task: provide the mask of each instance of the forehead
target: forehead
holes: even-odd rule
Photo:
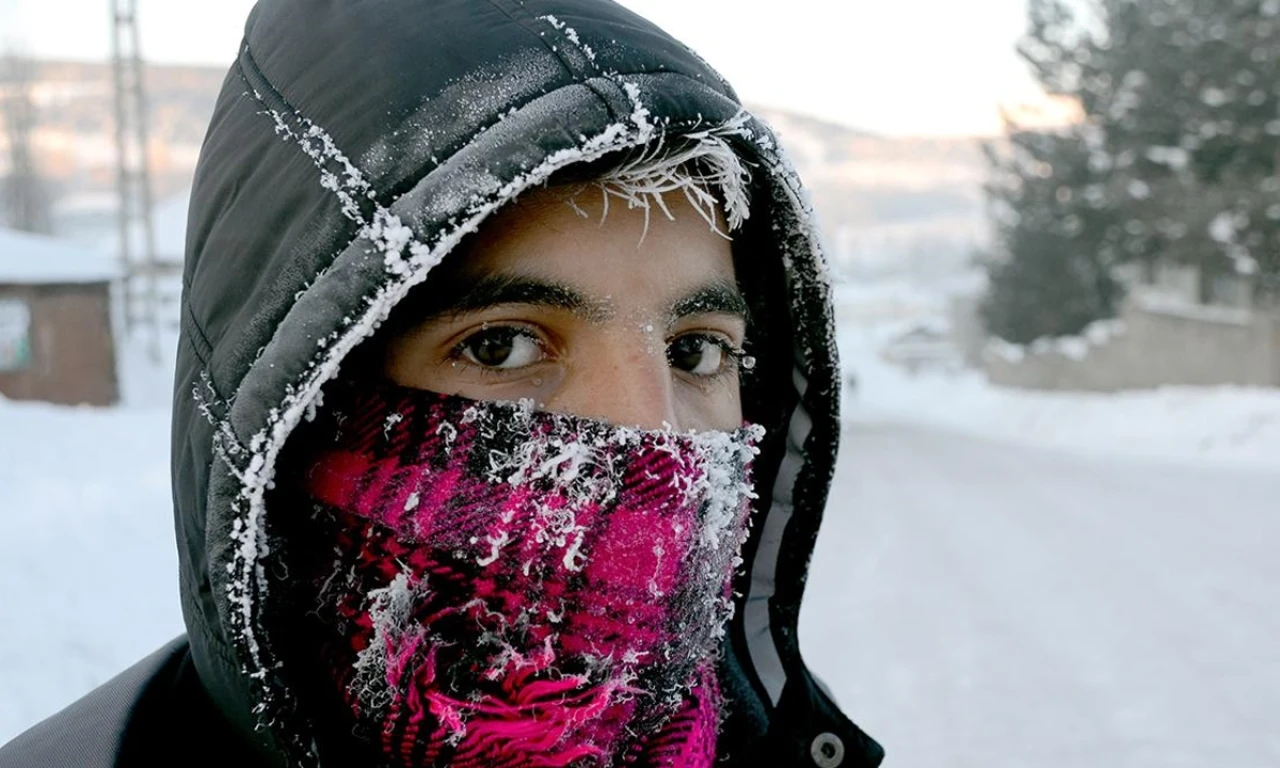
[[[682,192],[668,193],[645,210],[611,198],[600,186],[588,184],[534,190],[501,211],[482,226],[456,269],[471,280],[493,275],[526,277],[565,285],[594,298],[625,305],[674,299],[703,284],[734,282],[733,247],[721,218],[713,226],[689,203]]]

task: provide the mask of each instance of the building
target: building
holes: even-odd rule
[[[35,400],[61,404],[113,405],[121,399],[114,329],[117,324],[112,300],[121,276],[118,264],[108,254],[50,237],[0,229],[0,396],[15,400]]]

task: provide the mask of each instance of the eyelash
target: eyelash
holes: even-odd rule
[[[720,348],[725,357],[726,362],[717,373],[694,377],[700,381],[709,383],[716,382],[735,374],[741,376],[751,371],[755,365],[755,358],[749,355],[746,350],[735,346],[726,338],[716,333],[704,332],[688,332],[672,339],[667,340],[668,346],[679,338],[697,338],[708,342]]]
[[[709,383],[718,382],[732,374],[743,376],[750,374],[757,361],[746,350],[735,346],[726,338],[718,334],[709,332],[689,332],[665,341],[668,346],[678,338],[698,338],[719,347],[727,361],[717,373],[693,377],[700,382]],[[455,362],[461,362],[477,370],[483,376],[502,377],[506,372],[502,369],[473,363],[466,358],[466,351],[469,345],[473,343],[478,335],[487,331],[511,331],[528,339],[545,352],[548,345],[534,329],[518,324],[490,324],[480,331],[469,333],[450,350],[448,358]]]
[[[509,374],[509,370],[477,364],[467,359],[466,354],[468,346],[476,341],[479,335],[487,332],[506,331],[527,338],[545,353],[548,345],[535,329],[517,323],[486,323],[481,330],[468,333],[448,352],[448,359],[454,362],[464,364],[476,370],[483,376],[499,378]]]

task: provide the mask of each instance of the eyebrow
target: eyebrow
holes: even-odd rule
[[[740,317],[745,321],[749,319],[749,309],[745,298],[735,283],[728,280],[720,280],[698,289],[676,302],[671,308],[669,318],[672,323],[686,317],[701,314],[722,314]]]
[[[449,280],[438,293],[439,298],[426,313],[425,320],[445,315],[461,315],[505,304],[518,304],[566,310],[591,322],[602,322],[610,318],[614,311],[609,303],[589,299],[572,287],[522,275],[498,274],[473,278],[461,276]]]
[[[565,310],[593,323],[606,322],[617,313],[611,299],[595,300],[587,297],[573,287],[529,276],[514,274],[492,274],[476,277],[461,275],[449,277],[434,294],[436,298],[417,320],[421,322],[444,316],[459,316],[507,304],[516,304]],[[668,323],[674,324],[681,319],[700,314],[726,314],[748,320],[749,311],[746,299],[733,281],[721,279],[698,288],[675,302],[668,312]]]

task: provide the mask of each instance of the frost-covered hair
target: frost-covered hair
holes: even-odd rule
[[[716,233],[727,239],[747,221],[750,211],[752,175],[750,166],[733,147],[725,134],[733,135],[734,122],[722,128],[689,134],[673,141],[658,140],[644,146],[610,154],[596,160],[571,165],[551,175],[538,188],[563,190],[563,200],[585,218],[590,215],[577,203],[596,193],[602,196],[601,220],[608,216],[611,201],[624,202],[629,209],[643,209],[645,217],[641,240],[646,236],[654,207],[670,220],[675,218],[665,195],[680,193]],[[400,303],[383,325],[380,339],[395,338],[447,303],[449,298],[427,290],[417,299]],[[447,273],[464,265],[470,246],[465,240],[437,269]],[[381,354],[373,350],[364,354]]]
[[[749,215],[751,173],[749,167],[726,139],[713,130],[687,135],[674,145],[659,141],[619,156],[611,156],[581,168],[570,170],[564,175],[584,187],[599,189],[603,198],[603,216],[607,216],[611,199],[625,202],[629,209],[642,209],[645,213],[645,232],[654,207],[669,219],[675,218],[667,205],[665,194],[682,193],[693,208],[717,232],[726,237],[741,227]],[[723,215],[729,232],[722,232],[719,215]],[[557,185],[558,180],[553,176],[547,186]]]

